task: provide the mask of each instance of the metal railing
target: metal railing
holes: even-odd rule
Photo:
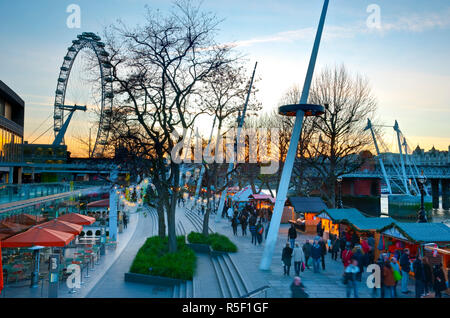
[[[271,288],[271,286],[265,285],[250,292],[240,297],[241,298],[252,298],[259,294],[264,293],[264,298],[267,298],[267,290]]]

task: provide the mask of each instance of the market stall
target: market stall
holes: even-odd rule
[[[259,217],[263,217],[266,219],[270,219],[272,214],[275,203],[275,197],[274,199],[271,195],[263,194],[253,194],[249,196],[249,201],[255,206],[256,210],[259,215]]]
[[[283,217],[288,219],[288,222],[295,225],[296,229],[303,231],[310,234],[315,234],[316,232],[317,225],[319,221],[316,216],[325,209],[328,208],[327,207],[320,197],[288,197],[285,204],[285,211],[284,209]]]
[[[450,227],[442,223],[413,223],[397,222],[389,225],[383,228],[378,231],[381,235],[384,251],[394,255],[399,255],[404,248],[409,248],[411,258],[419,254],[423,256],[428,256],[431,264],[442,264],[444,272],[447,276],[450,269],[450,260],[447,252],[450,251]],[[433,249],[441,251],[431,256]]]

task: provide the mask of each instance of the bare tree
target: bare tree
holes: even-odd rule
[[[181,141],[182,135],[175,138],[177,129],[187,129],[193,126],[195,120],[204,110],[189,101],[198,93],[202,83],[215,71],[232,60],[230,56],[231,48],[217,45],[214,41],[215,30],[219,22],[215,16],[203,12],[189,1],[180,1],[174,3],[174,10],[169,14],[148,10],[146,24],[131,29],[122,23],[111,28],[107,35],[115,88],[117,98],[128,112],[125,121],[140,128],[134,132],[133,138],[143,145],[147,156],[155,166],[152,177],[157,190],[157,195],[163,206],[167,217],[169,252],[177,251],[175,224],[175,211],[177,198],[180,193],[179,176],[179,166],[171,158],[172,148]]]
[[[371,142],[370,134],[364,130],[367,118],[372,118],[376,110],[377,103],[371,92],[371,88],[367,79],[359,75],[352,76],[344,65],[333,67],[333,69],[325,68],[315,79],[310,92],[309,103],[324,105],[328,105],[324,116],[316,118],[312,121],[313,137],[306,148],[307,154],[305,161],[309,167],[313,167],[319,177],[308,179],[317,181],[316,187],[333,208],[336,200],[335,189],[337,177],[354,171],[360,168],[363,159],[359,154],[362,150],[370,148]]]

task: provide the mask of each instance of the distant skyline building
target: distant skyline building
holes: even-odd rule
[[[0,80],[0,162],[16,162],[22,160],[22,155],[21,146],[23,142],[24,126],[24,117],[25,103],[23,99],[16,94],[13,90]],[[0,183],[11,182],[13,177],[16,179],[21,177],[21,168],[16,168],[0,167]]]

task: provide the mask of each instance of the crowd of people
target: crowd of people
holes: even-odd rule
[[[267,238],[269,219],[266,214],[262,213],[261,211],[257,211],[255,207],[250,204],[246,204],[243,209],[239,210],[236,205],[225,206],[224,210],[226,210],[226,215],[230,221],[233,230],[233,234],[237,236],[239,227],[241,228],[242,236],[247,236],[247,229],[249,230],[252,244],[257,245],[261,245],[263,238]]]
[[[294,263],[295,277],[291,287],[292,297],[305,297],[297,290],[303,288],[298,284],[299,274],[310,267],[308,259],[312,259],[313,273],[319,273],[326,268],[325,255],[330,252],[332,260],[342,262],[343,268],[343,277],[342,282],[346,285],[346,297],[358,297],[358,283],[362,281],[362,275],[370,264],[378,265],[380,275],[378,283],[373,287],[373,296],[376,297],[379,289],[381,298],[388,296],[392,298],[397,298],[397,285],[401,285],[401,292],[406,295],[412,292],[407,289],[411,272],[414,273],[415,291],[415,297],[419,298],[429,296],[432,290],[439,299],[443,291],[447,289],[447,285],[441,264],[431,265],[428,257],[423,257],[419,254],[415,255],[413,263],[408,248],[396,251],[393,255],[389,253],[381,253],[379,258],[375,261],[375,238],[370,234],[364,237],[360,237],[354,232],[343,231],[339,237],[330,233],[330,239],[324,240],[322,226],[320,221],[317,227],[317,236],[311,242],[307,239],[301,248],[296,240],[298,235],[294,225],[289,228],[287,236],[287,242],[282,251],[282,259],[285,275],[289,276],[292,260]]]

